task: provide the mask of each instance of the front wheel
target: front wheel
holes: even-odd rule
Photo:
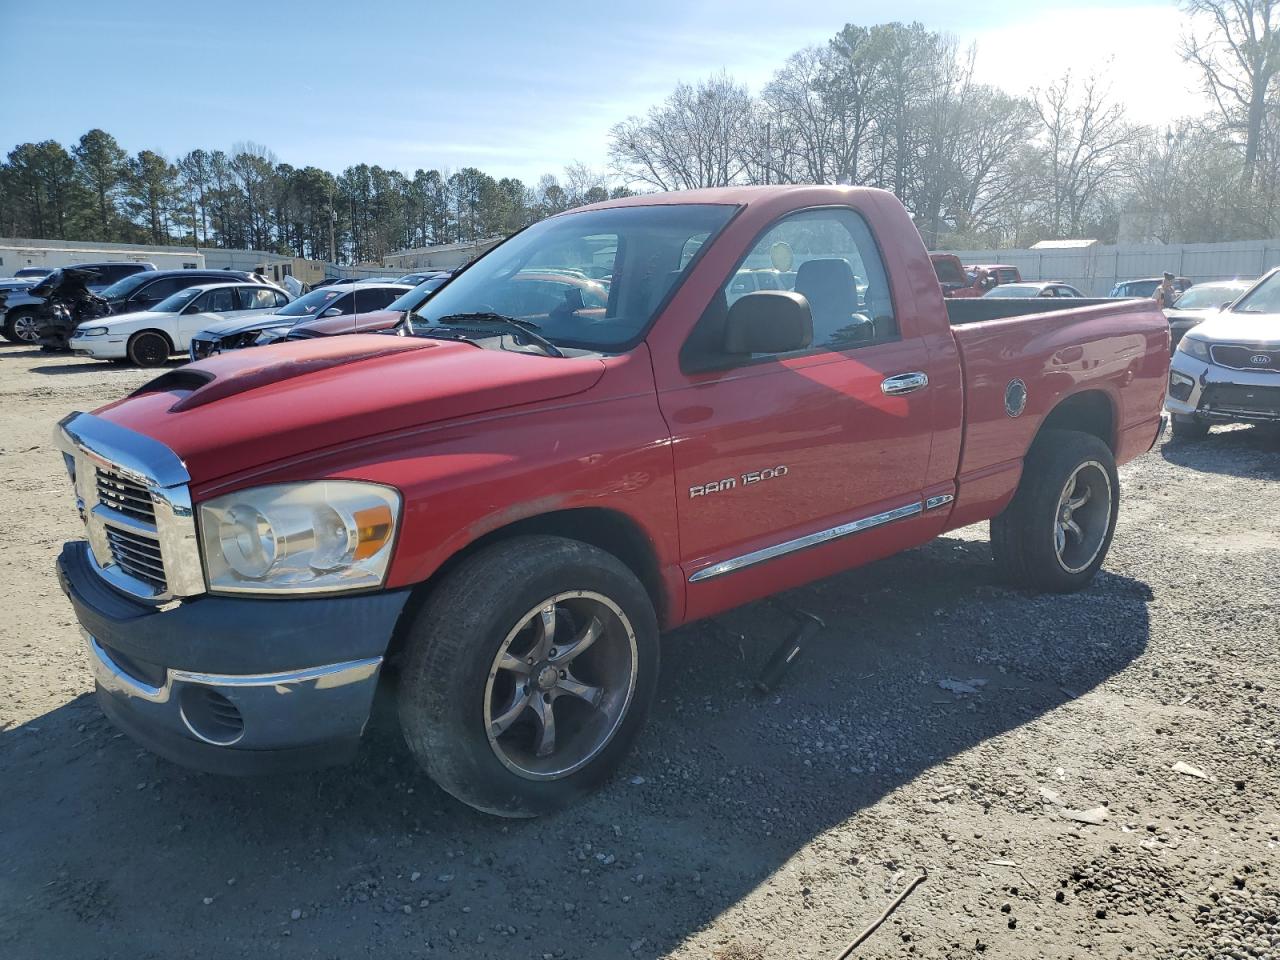
[[[127,345],[127,356],[129,361],[138,366],[145,367],[159,367],[167,362],[173,349],[166,336],[156,331],[143,331],[132,336]]]
[[[478,810],[509,817],[531,817],[563,808],[604,781],[622,759],[639,731],[655,690],[659,664],[658,631],[653,605],[638,578],[613,555],[575,540],[531,535],[497,543],[464,560],[436,586],[411,627],[398,698],[401,724],[408,746],[433,779],[447,792]]]
[[[33,344],[39,340],[38,317],[33,311],[11,311],[5,318],[3,329],[3,337],[11,342]]]
[[[1090,584],[1104,560],[1114,535],[1119,503],[1119,481],[1110,447],[1093,435],[1068,430],[1046,430],[1037,438],[1025,460],[1023,475],[1013,499],[1004,512],[990,522],[993,556],[1005,579],[1017,585],[1062,594],[1079,590]]]

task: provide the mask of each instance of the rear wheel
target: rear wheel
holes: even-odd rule
[[[172,352],[172,347],[168,339],[164,334],[154,331],[143,331],[133,335],[129,340],[127,346],[127,355],[130,362],[140,367],[156,367],[164,365],[168,360]]]
[[[11,342],[32,344],[37,342],[39,338],[38,329],[38,319],[34,311],[26,310],[8,312],[6,315],[2,332],[4,337]]]
[[[1204,439],[1209,433],[1209,424],[1194,417],[1175,415],[1172,420],[1172,437],[1181,440],[1197,440]]]
[[[656,617],[648,595],[636,576],[614,556],[589,545],[561,537],[518,537],[484,549],[461,563],[433,591],[412,625],[399,694],[399,711],[405,739],[422,766],[445,791],[477,809],[506,817],[530,817],[563,808],[604,781],[622,759],[640,729],[656,685],[659,660]]]
[[[1047,430],[1039,436],[1026,458],[1022,479],[1011,503],[1002,514],[991,521],[992,553],[1004,577],[1017,585],[1050,592],[1071,593],[1088,585],[1101,567],[1113,538],[1119,503],[1119,483],[1113,456],[1108,446],[1094,435],[1062,430]]]

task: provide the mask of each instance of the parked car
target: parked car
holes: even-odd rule
[[[1037,281],[1002,284],[989,290],[982,296],[987,299],[1051,297],[1066,298],[1083,298],[1084,296],[1078,289],[1059,281]]]
[[[936,276],[942,288],[944,297],[953,298],[973,298],[982,296],[985,291],[979,287],[974,274],[967,271],[957,256],[933,252],[930,257]]]
[[[436,270],[428,270],[419,272],[410,273],[397,278],[396,282],[408,284],[412,286],[416,286],[429,279],[438,278],[447,278],[451,273],[451,271]]]
[[[186,287],[146,310],[115,315],[79,325],[70,341],[70,347],[75,354],[99,359],[126,360],[138,366],[161,366],[176,352],[187,353],[193,335],[220,319],[241,319],[272,312],[286,306],[292,300],[286,292],[270,284],[238,283],[218,283]]]
[[[45,300],[33,292],[34,283],[20,288],[9,287],[0,308],[3,313],[0,323],[0,333],[11,342],[35,343],[40,339],[38,318]],[[150,262],[122,262],[110,261],[80,263],[69,266],[79,270],[93,271],[95,277],[86,286],[90,292],[107,297],[107,290],[119,283],[160,274]],[[53,271],[46,270],[36,281],[49,276]]]
[[[975,274],[980,270],[986,271],[989,280],[996,285],[1022,282],[1022,278],[1018,267],[1004,264],[989,264],[985,265],[965,265],[966,272]]]
[[[110,304],[114,313],[124,313],[146,310],[187,287],[206,284],[247,283],[265,284],[281,290],[255,273],[242,271],[196,269],[158,271],[128,277],[102,290],[101,294]]]
[[[1171,351],[1176,349],[1177,345],[1188,330],[1213,316],[1248,290],[1255,282],[1242,279],[1209,283],[1195,284],[1189,288],[1174,302],[1173,306],[1163,310],[1170,323]]]
[[[191,359],[196,360],[218,353],[273,343],[283,339],[293,326],[310,318],[350,319],[353,314],[380,310],[412,288],[402,284],[374,282],[361,282],[349,285],[331,285],[314,290],[274,313],[253,316],[246,319],[228,319],[208,326],[192,337],[190,348]]]
[[[1065,593],[1088,587],[1106,557],[1120,505],[1116,467],[1150,449],[1158,435],[1168,366],[1166,319],[1151,301],[1055,309],[1050,300],[943,300],[918,230],[892,193],[829,185],[697,190],[614,199],[544,219],[490,250],[425,302],[408,336],[342,336],[211,357],[99,410],[64,419],[59,434],[89,538],[63,545],[58,577],[84,630],[100,705],[124,732],[172,760],[225,773],[337,762],[356,750],[382,669],[392,670],[405,741],[445,791],[488,813],[527,817],[565,806],[610,775],[636,738],[659,681],[659,633],[924,543],[945,532],[991,518],[994,556],[1005,576],[1024,587]],[[587,310],[527,294],[520,274],[593,262],[601,236],[615,241],[608,304]],[[739,264],[785,241],[796,251],[795,291],[761,290],[727,303]],[[698,256],[680,256],[692,239],[704,240]]]
[[[1231,305],[1194,326],[1182,336],[1172,361],[1165,408],[1173,415],[1173,436],[1183,439],[1203,439],[1213,423],[1280,423],[1280,268],[1265,275]]]
[[[1119,282],[1113,287],[1110,296],[1114,298],[1151,298],[1163,281],[1163,277],[1157,277]],[[1193,285],[1192,281],[1185,277],[1176,277],[1173,282],[1174,287],[1179,293],[1184,292]]]
[[[371,333],[388,331],[394,328],[404,320],[406,313],[418,310],[433,292],[441,287],[448,278],[449,274],[441,274],[421,282],[382,309],[338,316],[323,317],[298,322],[287,330],[286,340],[301,340],[319,337],[359,333]]]

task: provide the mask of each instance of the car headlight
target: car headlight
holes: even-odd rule
[[[277,342],[285,338],[285,331],[278,329],[267,329],[258,333],[253,342],[254,345],[264,345]]]
[[[97,326],[86,328],[82,327],[77,329],[77,335],[84,336],[100,336],[108,334],[108,328],[104,326]]]
[[[1206,363],[1211,362],[1208,343],[1201,339],[1196,338],[1188,334],[1180,340],[1177,350],[1179,352]]]
[[[199,530],[208,586],[211,593],[286,594],[358,590],[381,586],[388,568],[400,511],[400,494],[393,488],[365,482],[332,480],[273,485],[250,489],[209,500],[199,507]]]

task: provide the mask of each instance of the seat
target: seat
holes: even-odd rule
[[[875,335],[871,319],[855,315],[859,306],[855,277],[848,261],[838,258],[808,260],[801,264],[796,274],[794,290],[809,301],[813,324],[815,346],[831,342],[835,338],[850,340],[871,339]]]

